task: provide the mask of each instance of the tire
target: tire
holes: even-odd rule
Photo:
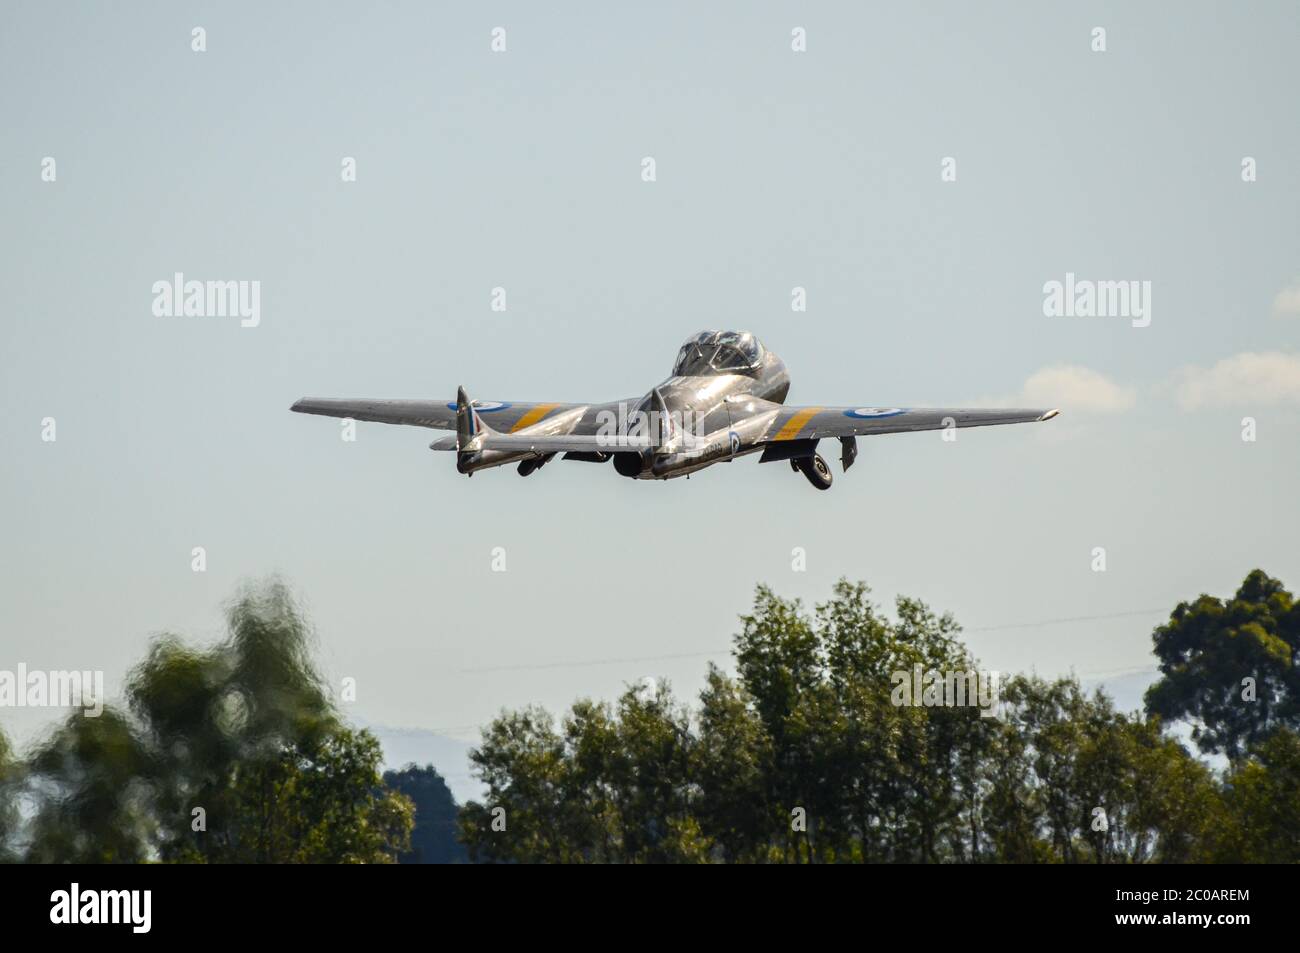
[[[801,458],[797,461],[798,468],[815,488],[823,491],[829,489],[832,484],[832,472],[826,461],[817,453],[811,457]]]

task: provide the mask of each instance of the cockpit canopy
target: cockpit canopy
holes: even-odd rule
[[[764,351],[759,341],[751,333],[738,331],[703,331],[687,340],[680,349],[672,371],[675,376],[700,376],[723,373],[744,373],[758,366],[761,362]]]

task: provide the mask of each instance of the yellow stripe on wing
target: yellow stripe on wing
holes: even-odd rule
[[[771,439],[776,441],[794,439],[812,417],[819,413],[823,409],[819,407],[808,407],[795,412],[775,436]]]
[[[560,405],[556,403],[540,404],[535,406],[525,413],[520,418],[511,429],[512,433],[517,432],[538,422],[543,418],[552,410]]]

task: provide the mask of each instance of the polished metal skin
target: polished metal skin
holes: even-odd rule
[[[1051,419],[1058,410],[917,409],[892,407],[785,407],[790,380],[784,363],[746,331],[704,331],[687,340],[679,351],[671,376],[640,398],[593,405],[576,404],[470,401],[462,387],[455,401],[302,398],[290,408],[296,412],[456,431],[430,444],[431,449],[457,452],[457,470],[468,475],[480,470],[517,462],[520,475],[529,476],[560,453],[567,459],[601,463],[611,461],[619,474],[640,479],[669,479],[760,451],[762,463],[786,459],[819,490],[831,485],[831,470],[817,453],[818,440],[835,437],[841,443],[841,466],[846,471],[856,459],[856,436],[1019,423]]]

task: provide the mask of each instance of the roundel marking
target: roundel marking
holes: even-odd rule
[[[882,418],[896,416],[905,413],[907,409],[901,408],[883,408],[861,407],[859,408],[851,408],[844,411],[844,416],[861,419]]]
[[[739,452],[741,445],[741,441],[739,435],[734,431],[729,431],[728,436],[730,451],[733,455]]]
[[[473,409],[479,413],[488,413],[508,409],[513,405],[509,402],[491,401],[483,401],[473,400],[472,405]],[[456,410],[457,406],[456,402],[448,402],[446,406],[451,410]]]

